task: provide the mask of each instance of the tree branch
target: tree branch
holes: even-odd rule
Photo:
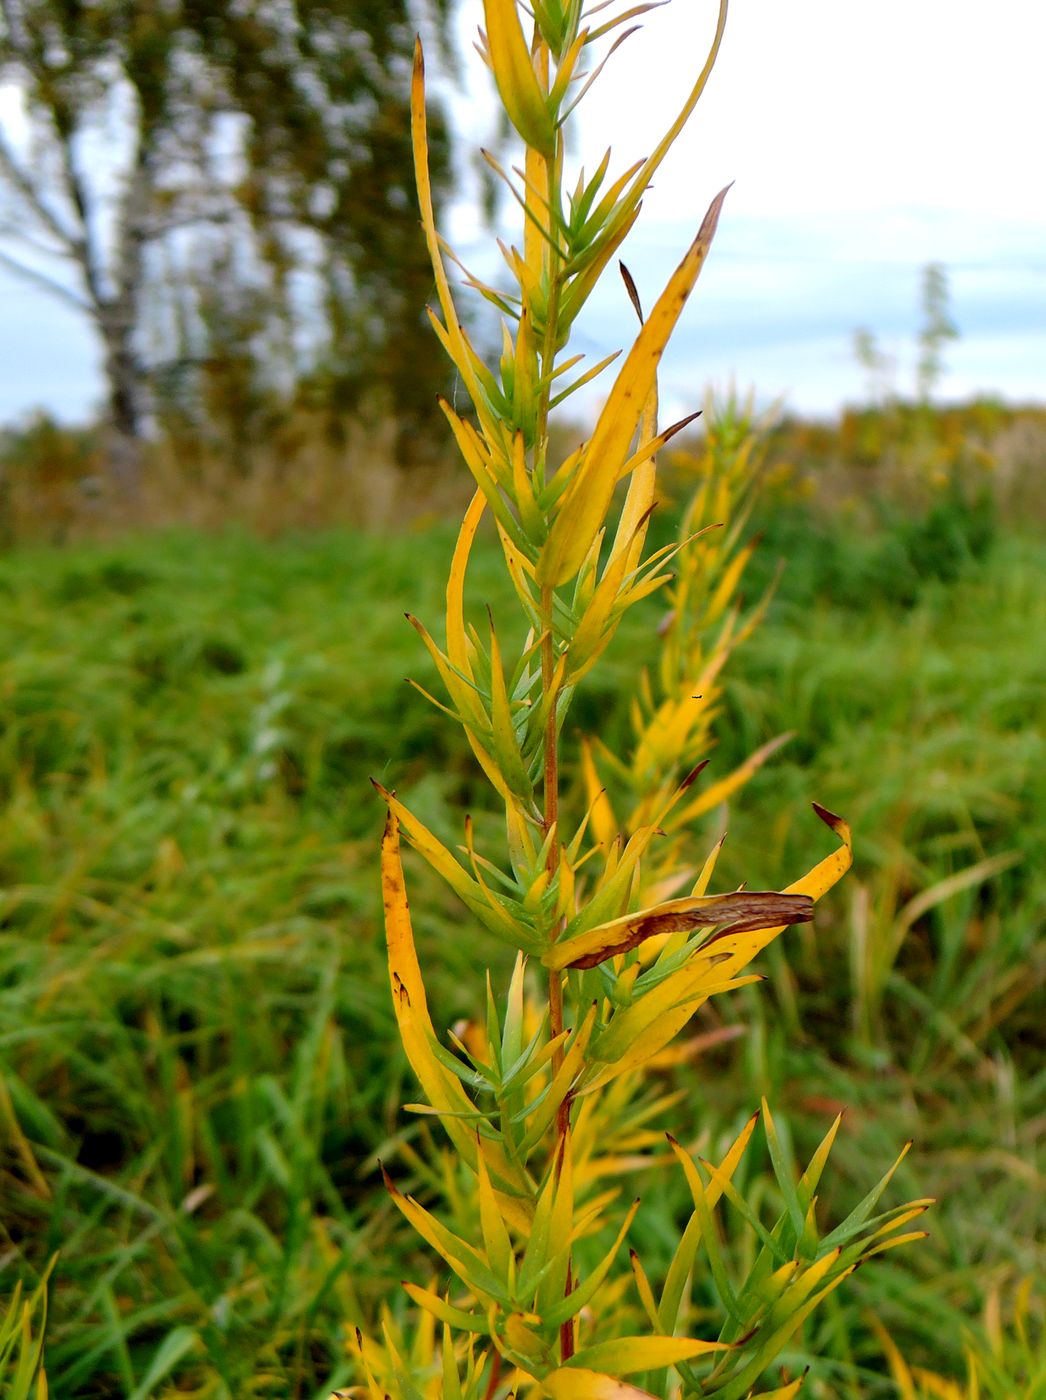
[[[75,257],[78,240],[62,223],[56,214],[47,206],[30,176],[17,161],[0,130],[0,173],[23,199],[32,213],[60,243],[68,256]]]
[[[36,255],[53,260],[58,259],[69,258],[67,250],[47,244],[10,220],[6,219],[0,222],[0,239],[13,239]]]
[[[46,274],[23,263],[0,250],[0,267],[33,284],[72,307],[79,313],[94,317],[94,308],[86,301],[61,283],[53,279]]]
[[[68,192],[82,231],[81,236],[73,240],[71,255],[80,266],[91,304],[99,313],[103,312],[109,298],[105,282],[104,260],[100,255],[95,239],[91,215],[91,202],[88,187],[78,168],[71,135],[66,137],[54,122],[54,138],[57,144]]]

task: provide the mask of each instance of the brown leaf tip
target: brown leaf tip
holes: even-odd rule
[[[710,759],[705,759],[700,762],[685,776],[680,785],[680,792],[685,792],[694,782],[710,761]]]
[[[645,322],[638,291],[632,275],[624,262],[619,260],[619,270],[631,302],[641,325]]]
[[[813,802],[812,805],[817,816],[834,831],[838,833],[846,824],[843,818],[836,814],[817,802]]]
[[[700,409],[682,418],[672,425],[661,434],[663,440],[666,444],[673,437],[687,427],[699,417],[702,416],[703,410]]]
[[[718,193],[712,202],[702,222],[695,242],[702,243],[710,242],[715,233],[722,207],[727,194],[732,186],[733,181]]]

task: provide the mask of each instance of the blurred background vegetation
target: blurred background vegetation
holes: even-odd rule
[[[0,432],[0,1297],[17,1325],[0,1329],[0,1371],[45,1328],[50,1392],[57,1396],[324,1396],[345,1378],[352,1325],[373,1320],[417,1263],[380,1187],[379,1155],[425,1175],[427,1130],[397,1110],[411,1092],[386,996],[375,859],[382,812],[366,777],[397,787],[448,841],[447,809],[483,803],[460,738],[403,678],[436,685],[402,612],[434,616],[468,485],[432,412],[442,366],[421,312],[431,290],[411,192],[403,74],[413,35],[407,6],[297,2],[301,24],[245,7],[10,0],[0,20],[0,70],[25,93],[35,160],[2,138],[3,257],[80,305],[104,344],[111,392],[97,422],[73,430],[40,413]],[[729,825],[723,876],[770,887],[790,878],[808,850],[811,798],[847,815],[858,838],[856,870],[817,917],[767,954],[770,983],[705,1016],[693,1060],[674,1071],[694,1104],[693,1138],[713,1142],[767,1094],[803,1156],[845,1105],[831,1209],[858,1198],[911,1136],[901,1190],[939,1196],[927,1245],[865,1268],[795,1344],[788,1362],[816,1397],[969,1396],[968,1353],[974,1354],[982,1397],[1046,1395],[1043,1331],[1046,906],[1046,492],[1046,408],[981,401],[941,408],[933,399],[951,327],[943,273],[927,269],[917,383],[903,395],[869,331],[854,338],[868,401],[829,422],[756,418],[743,402],[720,402],[718,452],[758,449],[763,463],[750,532],[761,537],[744,583],[751,600],[777,579],[767,618],[730,664],[717,726],[717,775],[783,732],[794,736],[700,835],[699,848]],[[500,959],[419,866],[410,873],[443,1024],[475,1014],[473,966]],[[657,656],[658,600],[633,616],[573,711],[576,728],[624,745],[636,675]],[[103,128],[115,73],[135,115],[123,198],[91,188],[90,142]],[[654,545],[670,539],[695,475],[719,468],[700,434],[669,456]],[[497,610],[507,592],[489,539],[475,558],[476,591]],[[639,1218],[653,1256],[681,1202],[666,1193]],[[442,197],[450,193],[450,134],[441,128]],[[447,40],[450,10],[437,5],[422,20]]]

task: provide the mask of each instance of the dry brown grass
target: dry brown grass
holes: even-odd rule
[[[41,419],[0,441],[0,542],[31,541],[59,542],[110,537],[131,530],[182,526],[206,530],[238,525],[262,536],[341,525],[372,529],[430,518],[454,518],[464,507],[466,493],[442,424],[434,422],[414,464],[405,467],[397,461],[397,431],[394,422],[332,424],[317,414],[296,413],[244,444],[187,434],[171,435],[147,445],[140,489],[132,498],[121,494],[107,470],[99,432],[70,430]],[[785,419],[771,435],[768,453],[769,483],[798,498],[814,497],[822,509],[847,513],[877,500],[924,509],[955,471],[966,488],[990,493],[1001,521],[1046,525],[1046,408],[975,405],[932,411],[917,435],[902,414],[885,410],[846,411],[835,423]],[[560,425],[561,445],[577,446],[586,430]],[[679,440],[699,452],[703,439],[699,433]]]
[[[335,436],[316,421],[301,417],[284,424],[265,439],[253,443],[247,455],[227,453],[219,443],[167,438],[146,445],[140,484],[133,494],[122,491],[108,471],[102,446],[89,434],[76,436],[43,426],[14,460],[0,461],[0,533],[7,542],[36,540],[56,543],[113,536],[129,530],[185,526],[203,531],[237,525],[264,536],[341,525],[372,529],[433,516],[444,517],[462,509],[468,490],[433,450],[420,462],[405,467],[396,461],[394,424],[343,424]]]

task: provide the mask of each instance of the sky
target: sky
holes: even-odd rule
[[[666,414],[685,413],[701,403],[706,386],[735,386],[799,412],[825,414],[868,396],[867,376],[852,351],[854,331],[865,326],[895,363],[894,389],[913,392],[921,269],[932,260],[946,268],[959,341],[947,347],[938,397],[949,400],[984,391],[1013,400],[1046,399],[1046,87],[1046,6],[1031,0],[787,0],[733,0],[720,60],[690,125],[661,169],[623,253],[647,305],[653,302],[719,188],[733,181],[712,252],[664,362],[661,388]],[[618,171],[649,152],[685,97],[702,63],[715,25],[715,0],[674,0],[642,18],[643,28],[617,52],[581,106],[571,160],[592,169],[609,144]],[[41,404],[67,420],[84,416],[101,394],[98,348],[74,314],[0,271],[0,422]],[[490,141],[495,111],[488,74],[470,48],[483,9],[477,0],[459,0],[458,26],[465,59],[456,85],[443,84],[455,115],[465,190],[446,221],[451,243],[477,273],[489,272],[491,239],[478,214],[468,173],[474,147]],[[629,342],[633,316],[617,279],[610,277],[578,325],[574,348],[595,358]],[[508,204],[500,215],[506,236],[519,237]],[[594,407],[609,381],[600,380],[585,407]]]

